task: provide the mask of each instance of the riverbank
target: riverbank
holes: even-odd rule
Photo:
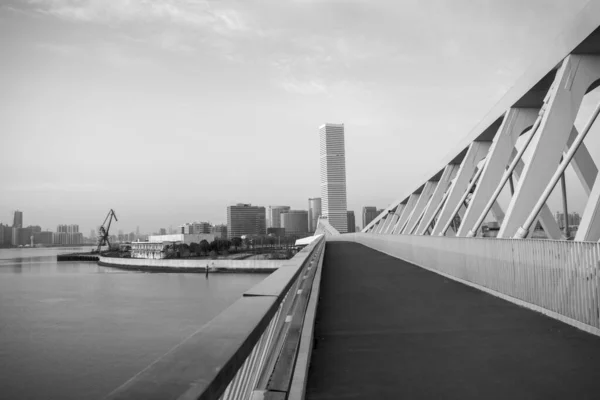
[[[240,273],[270,273],[278,269],[286,260],[235,260],[221,259],[211,260],[177,259],[147,259],[106,257],[99,256],[98,265],[123,269],[147,272],[175,272],[204,273],[208,264],[209,272]]]

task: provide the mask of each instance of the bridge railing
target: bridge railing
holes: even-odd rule
[[[600,243],[588,242],[518,239],[465,238],[405,235],[380,235],[357,233],[330,237],[326,240],[355,241],[382,252],[486,290],[506,299],[528,307],[592,333],[600,334]]]
[[[234,399],[267,398],[269,392],[286,399],[291,387],[302,338],[306,311],[311,295],[313,282],[322,262],[325,244],[325,238],[321,236],[303,249],[290,260],[283,262],[280,268],[244,294],[241,298],[215,318],[170,351],[111,393],[106,399]],[[307,369],[305,364],[300,369]]]

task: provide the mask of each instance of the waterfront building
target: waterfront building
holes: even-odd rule
[[[83,238],[83,234],[79,232],[71,233],[61,231],[59,232],[55,232],[53,235],[52,243],[60,245],[75,245],[84,243]]]
[[[238,203],[238,204],[227,207],[227,214],[228,238],[236,237],[240,237],[244,235],[264,235],[266,231],[265,207],[259,206],[253,206],[250,204]]]
[[[21,228],[17,227],[12,227],[11,232],[11,240],[10,244],[13,246],[18,246],[21,244],[20,239],[21,239],[20,232]]]
[[[23,226],[23,212],[18,210],[14,212],[13,224],[12,227],[17,228],[22,228]]]
[[[355,216],[354,211],[349,210],[348,212],[347,210],[347,221],[348,233],[352,233],[356,231],[355,220]]]
[[[221,224],[220,225],[216,225],[211,228],[211,233],[218,239],[227,239],[227,225]]]
[[[215,236],[212,234],[184,234],[180,233],[178,234],[156,235],[150,235],[148,241],[152,243],[173,242],[177,242],[189,244],[192,243],[199,243],[203,240],[210,242],[215,241]]]
[[[286,212],[290,210],[290,206],[269,206],[267,216],[267,228],[278,228],[282,227],[281,222],[281,213]]]
[[[308,211],[304,210],[290,210],[281,214],[281,218],[282,226],[285,230],[285,234],[289,236],[306,236],[308,233]]]
[[[33,244],[36,245],[40,244],[45,245],[51,245],[53,242],[53,232],[49,231],[43,231],[39,232],[33,232]]]
[[[132,242],[131,245],[131,258],[157,259],[162,259],[166,257],[166,248],[169,243],[157,242]]]
[[[377,208],[373,206],[364,206],[362,212],[362,221],[363,227],[366,227],[372,220],[376,218],[377,214]]]
[[[321,198],[309,198],[308,219],[308,226],[309,232],[314,232],[317,228],[318,220],[322,213],[322,205]]]
[[[3,230],[3,240],[0,244],[9,245],[11,245],[12,237],[12,227],[7,224],[8,225],[3,225],[1,229]]]
[[[347,209],[346,186],[345,154],[344,135],[344,125],[327,123],[319,127],[320,137],[320,175],[321,185],[322,215],[339,233],[347,233]]]

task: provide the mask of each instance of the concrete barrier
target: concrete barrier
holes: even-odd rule
[[[222,259],[210,260],[188,259],[151,259],[129,258],[100,257],[98,264],[104,266],[143,271],[162,272],[205,272],[207,264],[212,272],[239,272],[248,273],[252,272],[269,273],[278,269],[287,260],[232,260]]]

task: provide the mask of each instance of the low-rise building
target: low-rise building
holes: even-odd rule
[[[199,243],[203,240],[210,242],[215,240],[215,234],[179,234],[161,235],[150,235],[148,241],[148,242],[153,243],[174,242],[187,243],[185,244],[195,243]]]
[[[131,258],[157,259],[161,259],[165,258],[167,253],[166,249],[169,243],[167,242],[132,242],[131,245]]]

